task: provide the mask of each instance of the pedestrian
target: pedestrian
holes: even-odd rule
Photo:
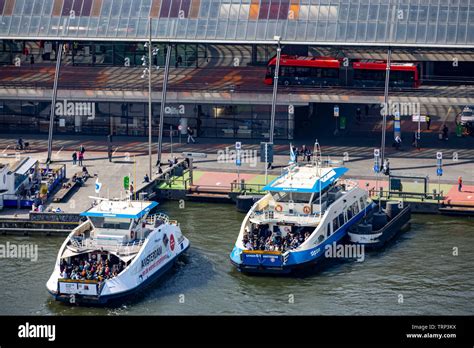
[[[35,59],[33,55],[31,55],[30,58],[30,64],[33,65],[34,65],[35,61]]]
[[[390,166],[389,159],[385,159],[383,163],[383,171],[384,175],[389,175],[390,173]]]
[[[144,177],[144,181],[142,182],[146,183],[149,183],[150,181],[148,174],[146,173]]]
[[[443,140],[447,141],[448,140],[448,136],[449,130],[447,126],[446,127],[446,123],[443,127],[442,131],[443,133]]]
[[[134,190],[133,181],[132,181],[129,186],[129,191],[131,196],[133,197],[134,193]]]
[[[81,144],[79,149],[80,153],[84,154],[85,152],[85,147]]]
[[[312,161],[311,160],[311,158],[312,154],[310,149],[308,148],[306,148],[306,150],[304,154],[306,157],[308,162]]]
[[[400,150],[402,142],[401,138],[398,134],[395,138],[395,147],[397,151]]]
[[[360,122],[361,120],[361,111],[360,107],[357,107],[356,112],[356,118],[357,122]]]
[[[425,120],[426,118],[426,122],[427,130],[430,130],[431,123],[431,119],[429,115],[426,115]]]
[[[72,154],[72,157],[73,165],[76,165],[77,161],[77,152],[74,151]]]
[[[24,146],[24,143],[22,138],[20,137],[17,141],[17,149],[19,150],[23,150]]]
[[[293,152],[295,157],[295,163],[299,162],[298,161],[299,152],[298,148],[294,146],[293,148]]]
[[[195,143],[195,139],[193,137],[193,129],[189,126],[188,125],[187,130],[188,137],[187,140],[188,145],[189,144],[191,140],[194,144]]]
[[[462,178],[460,175],[458,178],[458,192],[462,192],[462,188],[463,184]]]
[[[112,158],[113,152],[111,148],[109,146],[108,153],[108,158],[109,162],[112,162]]]
[[[83,152],[79,152],[78,157],[78,162],[79,166],[83,166],[84,154]]]

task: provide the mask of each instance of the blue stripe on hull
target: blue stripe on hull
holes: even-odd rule
[[[326,245],[330,245],[335,242],[337,243],[346,236],[349,228],[360,221],[364,216],[372,211],[376,204],[372,203],[364,210],[360,212],[337,231],[334,233],[321,244],[312,249],[301,251],[290,252],[287,262],[280,267],[270,267],[259,265],[244,265],[240,258],[241,249],[235,246],[230,255],[231,262],[241,271],[245,273],[260,273],[287,274],[298,268],[303,268],[310,265],[314,265],[325,259],[325,251]]]
[[[188,247],[166,264],[151,276],[137,286],[124,292],[96,297],[89,296],[75,295],[75,303],[78,304],[103,305],[107,304],[108,302],[120,300],[144,288],[160,278],[168,272],[172,267],[180,255],[181,256],[189,247],[188,243]],[[54,294],[50,292],[51,295],[58,301],[62,302],[69,303],[70,299],[69,296]]]

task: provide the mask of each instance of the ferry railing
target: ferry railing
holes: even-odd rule
[[[319,219],[319,212],[315,212],[312,214],[287,213],[283,214],[282,212],[277,212],[271,209],[267,209],[259,212],[251,212],[250,218],[260,219],[267,220],[277,220],[285,218],[283,217],[291,216],[299,219],[299,221],[303,223],[307,222],[309,223],[313,223],[315,219]]]
[[[162,213],[158,213],[156,214],[150,215],[146,218],[146,222],[154,226],[155,225],[157,221],[162,221],[166,224],[168,224],[170,223],[170,219],[169,218],[166,214]]]
[[[118,244],[116,251],[117,253],[122,255],[134,253],[144,244],[144,239],[138,239],[140,240],[135,240],[126,244]]]

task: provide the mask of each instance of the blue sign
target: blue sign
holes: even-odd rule
[[[441,168],[437,168],[437,176],[442,176],[443,174],[443,169]]]
[[[377,164],[375,164],[373,168],[374,172],[377,173],[380,171],[379,165]]]
[[[236,161],[236,166],[241,166],[241,160],[240,151],[237,152]]]

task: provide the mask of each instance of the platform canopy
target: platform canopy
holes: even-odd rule
[[[146,201],[115,201],[103,200],[96,206],[80,214],[81,216],[92,217],[106,217],[117,218],[134,219],[138,219],[149,213],[152,209],[158,205],[158,202]]]
[[[429,1],[409,0],[245,0],[238,1],[223,0],[0,0],[0,38],[23,39],[95,40],[134,41],[144,41],[148,39],[149,18],[152,18],[152,36],[154,40],[180,42],[275,43],[275,36],[280,36],[282,43],[319,45],[342,45],[435,47],[474,47],[474,0],[433,0]]]
[[[263,188],[264,191],[279,192],[315,193],[321,192],[330,185],[347,172],[349,168],[341,167],[327,167],[319,169],[315,167],[306,166],[304,167],[296,167],[283,175],[277,178]],[[319,176],[319,172],[322,174]]]

